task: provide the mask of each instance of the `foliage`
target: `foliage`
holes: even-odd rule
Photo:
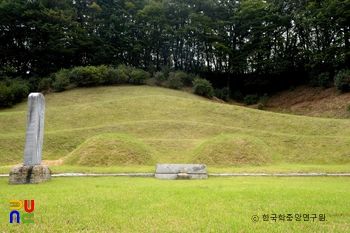
[[[101,65],[97,67],[98,73],[100,77],[101,75],[102,80],[101,82],[96,85],[99,85],[105,83],[105,80],[108,80],[109,76],[109,71],[107,66],[105,65]]]
[[[246,95],[244,99],[245,104],[248,105],[256,104],[258,102],[259,98],[258,94],[248,94],[250,95]]]
[[[110,85],[117,84],[123,84],[127,83],[127,82],[129,78],[125,72],[124,69],[111,67],[108,67],[108,74],[106,77],[105,75],[104,84]]]
[[[329,72],[323,72],[325,73],[321,73],[318,77],[318,83],[319,85],[325,87],[323,88],[327,88],[329,87],[330,77],[330,76]]]
[[[330,83],[330,73],[328,72],[324,72],[317,75],[316,75],[313,73],[310,74],[311,78],[310,77],[310,82],[311,86],[315,87],[319,86],[323,86],[324,88],[328,88]]]
[[[155,73],[154,76],[156,85],[161,86],[162,84],[166,79],[166,78],[163,72],[159,71]]]
[[[164,76],[166,80],[168,78],[171,71],[171,68],[168,66],[162,66],[161,68],[161,72],[165,75]]]
[[[168,82],[168,86],[173,89],[181,89],[183,86],[183,81],[182,83],[183,78],[187,75],[183,72],[170,72],[169,75]]]
[[[100,67],[92,66],[87,66],[80,70],[80,72],[77,77],[77,85],[83,87],[87,87],[98,86],[102,84],[103,82],[103,75],[105,74],[100,72],[102,71],[98,68]],[[105,69],[101,70],[104,71],[104,70]]]
[[[131,72],[135,70],[136,69],[131,66],[127,66],[123,64],[120,65],[119,66],[118,64],[117,69],[123,71],[128,77],[129,80],[130,76]]]
[[[194,76],[192,74],[188,74],[183,71],[176,71],[175,74],[176,78],[182,81],[180,82],[183,83],[184,86],[191,86],[192,84],[193,79],[194,81]]]
[[[50,77],[46,78],[41,79],[38,85],[38,91],[42,92],[44,93],[49,91],[51,87],[52,83],[52,78]]]
[[[334,80],[334,84],[338,90],[342,92],[346,92],[350,90],[350,70],[341,70],[335,75]]]
[[[214,95],[214,90],[211,83],[208,80],[197,77],[196,77],[193,82],[193,92],[196,94],[204,96],[208,98],[212,98]]]
[[[244,100],[244,96],[241,91],[237,90],[239,91],[234,91],[233,98],[234,100],[239,101],[243,101]]]
[[[130,77],[129,82],[135,85],[139,85],[144,84],[146,79],[150,78],[150,74],[146,71],[139,69],[135,69],[130,73]]]
[[[11,107],[13,104],[13,99],[14,97],[12,92],[11,87],[10,87],[4,82],[0,82],[0,108],[7,107]]]
[[[85,68],[81,66],[76,66],[69,70],[69,74],[67,74],[69,78],[69,80],[71,83],[78,84],[79,80],[80,80],[80,76],[83,71]]]
[[[65,91],[70,84],[70,71],[67,69],[61,69],[61,70],[54,74],[55,79],[52,85],[53,89],[59,92]]]
[[[18,103],[22,101],[22,99],[27,97],[30,92],[29,85],[28,87],[28,82],[27,82],[24,80],[18,78],[10,81],[10,85],[12,89],[12,91],[14,95],[14,99],[13,103]]]
[[[121,65],[116,68],[112,66],[101,65],[99,66],[87,66],[85,67],[81,66],[75,67],[71,69],[62,69],[52,75],[54,80],[52,87],[57,91],[64,91],[70,84],[74,84],[81,87],[88,87],[104,85],[124,84],[129,82],[133,84],[143,84],[145,80],[150,77],[149,73],[140,69],[136,69],[122,65]],[[43,79],[43,85],[49,85],[49,79]]]
[[[0,80],[5,79],[9,77],[15,77],[16,75],[16,69],[13,65],[12,67],[11,63],[8,61],[4,63],[0,70]]]
[[[266,92],[262,97],[260,97],[258,106],[259,107],[257,108],[262,110],[268,103],[270,99],[268,95],[267,94]]]
[[[9,107],[10,107],[14,104],[19,102],[26,97],[27,97],[30,91],[28,82],[25,81],[17,78],[18,79],[12,79],[6,78],[5,80],[1,81],[0,82],[0,108]]]
[[[229,88],[227,87],[223,87],[225,88],[217,89],[219,88],[214,89],[214,92],[216,97],[225,101],[228,102],[231,96],[231,92]]]
[[[132,83],[143,83],[142,77],[138,75],[139,71],[132,73],[134,68],[153,72],[161,70],[167,80],[170,72],[176,70],[208,77],[214,85],[222,85],[222,80],[211,80],[227,78],[227,82],[237,91],[245,93],[253,93],[264,88],[269,91],[309,82],[313,85],[329,87],[328,81],[337,70],[347,69],[350,62],[350,36],[348,27],[350,20],[350,2],[335,0],[313,1],[282,1],[242,0],[234,1],[194,0],[190,2],[162,0],[156,1],[97,1],[85,0],[77,1],[65,0],[39,1],[8,0],[0,2],[0,52],[0,79],[21,77],[26,80],[37,79],[33,84],[37,85],[41,79],[61,70],[75,67],[69,75],[70,82],[82,86],[124,83],[126,74]],[[127,67],[124,72],[110,70],[102,64],[116,66],[123,63]],[[189,86],[194,79],[193,75],[185,75],[180,78],[183,85]],[[309,71],[313,72],[312,78],[308,77]]]

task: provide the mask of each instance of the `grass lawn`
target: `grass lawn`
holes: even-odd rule
[[[43,159],[50,162],[53,173],[72,172],[95,173],[127,173],[154,172],[156,163],[204,163],[208,165],[207,173],[350,173],[350,121],[345,119],[328,119],[296,116],[274,113],[217,103],[189,93],[161,88],[142,86],[118,86],[112,87],[84,88],[46,95],[46,103]],[[158,180],[154,178],[140,178],[120,177],[76,178],[54,178],[49,182],[36,185],[8,185],[8,178],[0,178],[0,232],[350,232],[350,177],[251,177],[211,178],[204,180]],[[14,164],[22,163],[23,157],[27,103],[22,103],[0,111],[0,174],[8,173]],[[34,224],[9,224],[9,203],[12,199],[35,200]],[[325,215],[326,219],[320,219],[320,215]],[[301,221],[295,219],[301,214]]]
[[[350,185],[349,178],[341,177],[249,177],[211,178],[204,180],[160,180],[148,178],[101,177],[99,178],[54,178],[49,182],[36,185],[8,185],[8,178],[0,178],[0,229],[4,232],[349,232],[350,228]],[[10,199],[29,200],[35,199],[34,224],[9,224],[9,203]],[[302,216],[301,221],[296,220],[296,214],[309,214],[309,221],[305,221],[307,216]],[[253,214],[260,218],[256,223],[252,221]],[[320,214],[326,215],[325,221],[320,221]],[[291,221],[287,221],[288,213],[292,216]],[[274,213],[277,217],[276,223],[273,219]],[[269,215],[265,222],[263,215]],[[20,213],[24,213],[23,208]]]
[[[46,103],[43,160],[63,160],[62,166],[49,166],[55,172],[135,172],[153,172],[156,163],[204,163],[208,165],[208,172],[224,172],[350,172],[350,121],[346,119],[330,119],[307,117],[275,113],[218,103],[189,93],[162,88],[143,86],[112,86],[114,87],[81,88],[59,93],[45,95]],[[0,111],[0,173],[8,173],[10,168],[4,166],[22,163],[24,145],[27,102]]]

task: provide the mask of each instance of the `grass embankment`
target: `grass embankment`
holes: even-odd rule
[[[192,94],[173,90],[146,86],[120,86],[115,87],[84,88],[46,95],[45,135],[44,139],[43,160],[55,160],[65,158],[64,165],[49,167],[55,172],[70,171],[71,165],[79,169],[75,172],[88,171],[99,171],[93,166],[101,166],[101,172],[130,172],[134,166],[137,172],[154,172],[154,163],[192,163],[199,162],[208,164],[208,172],[299,172],[349,172],[350,158],[350,120],[314,118],[274,113],[217,103]],[[27,103],[22,103],[12,108],[0,111],[0,165],[22,163],[25,134],[26,112]],[[10,168],[1,168],[0,172],[7,173]]]
[[[157,180],[153,178],[128,178],[105,177],[101,178],[54,178],[49,182],[36,185],[8,185],[8,179],[0,179],[1,201],[0,229],[4,232],[350,232],[350,201],[348,195],[350,191],[349,179],[336,177],[312,177],[297,178],[257,177],[214,178],[203,180]],[[35,200],[34,224],[9,224],[9,203],[11,199],[28,200]],[[309,214],[309,222],[303,216],[300,221],[296,221],[296,214]],[[260,219],[255,224],[251,219],[253,215],[257,215]],[[325,214],[325,221],[320,221],[319,214]],[[263,214],[269,215],[267,221],[263,221]],[[292,215],[291,221],[287,221],[287,213]],[[278,215],[285,215],[284,221],[280,219]],[[277,217],[276,223],[272,218],[274,213]],[[23,208],[20,213],[24,213]]]
[[[150,146],[128,135],[112,134],[101,134],[90,138],[74,150],[64,161],[65,164],[73,164],[85,166],[90,166],[94,163],[94,166],[104,166],[127,165],[140,165],[144,164],[148,165],[152,165],[156,162],[153,157],[156,153]]]

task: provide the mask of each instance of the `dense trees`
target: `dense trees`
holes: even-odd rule
[[[217,0],[45,0],[0,0],[0,79],[19,77],[26,79],[40,79],[63,68],[70,68],[74,66],[127,65],[153,72],[159,71],[164,66],[201,75],[209,79],[216,86],[229,86],[232,91],[237,90],[244,92],[262,92],[283,88],[300,83],[310,82],[317,85],[331,80],[338,71],[349,68],[350,60],[350,0]],[[7,72],[11,66],[16,72]]]

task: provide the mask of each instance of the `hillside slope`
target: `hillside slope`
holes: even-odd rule
[[[95,166],[99,153],[105,162],[98,166],[107,166],[147,163],[187,163],[202,162],[214,167],[229,166],[266,165],[283,163],[288,164],[350,164],[350,120],[316,118],[290,115],[257,110],[238,106],[217,103],[189,93],[156,87],[142,86],[117,86],[112,87],[84,88],[46,95],[45,133],[44,138],[43,159],[49,160],[64,159],[66,164],[73,165]],[[9,109],[0,111],[0,165],[4,165],[22,162],[25,132],[26,110],[26,102]],[[130,160],[125,157],[129,155],[124,151],[136,147],[131,156],[148,153],[144,160]],[[81,156],[89,157],[91,162],[85,162]],[[113,147],[113,143],[120,145]]]
[[[350,119],[350,112],[348,108],[350,105],[350,93],[345,93],[341,94],[335,87],[325,89],[321,87],[312,88],[307,86],[300,86],[295,88],[295,90],[284,91],[272,96],[268,104],[265,108],[265,110],[277,112],[286,113],[309,116],[317,117],[332,118],[337,118]]]

